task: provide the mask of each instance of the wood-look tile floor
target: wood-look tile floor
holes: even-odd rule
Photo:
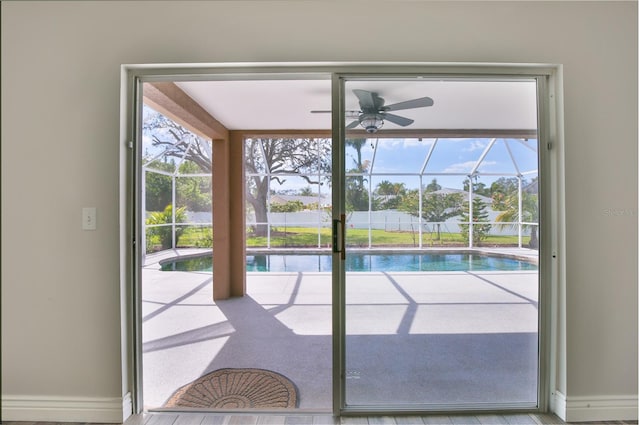
[[[183,413],[148,413],[130,417],[123,425],[317,425],[420,425],[431,424],[454,425],[502,424],[511,425],[547,425],[566,424],[553,414],[504,414],[458,415],[391,416],[334,417],[326,414],[289,414],[283,415],[271,414],[267,415],[233,414]],[[40,422],[27,422],[3,421],[2,424],[11,425],[99,425],[86,423]],[[625,425],[638,424],[638,421],[605,421],[603,422],[586,422],[591,425],[609,424]]]

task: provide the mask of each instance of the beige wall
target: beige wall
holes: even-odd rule
[[[119,177],[120,64],[143,63],[266,61],[387,61],[556,63],[564,66],[567,245],[566,319],[567,333],[566,381],[559,375],[559,387],[566,395],[568,405],[580,407],[580,403],[637,399],[637,157],[637,2],[571,2],[297,1],[126,2],[2,2],[2,383],[3,413],[8,412],[7,401],[70,400],[88,399],[112,409],[123,396],[120,370]],[[98,231],[81,231],[81,208],[97,206]]]

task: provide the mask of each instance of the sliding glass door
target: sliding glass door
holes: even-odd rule
[[[445,409],[534,408],[539,404],[540,349],[539,216],[538,81],[534,78],[502,79],[432,79],[421,76],[410,78],[337,78],[341,96],[339,157],[342,173],[333,184],[344,192],[335,198],[342,209],[335,224],[338,234],[336,260],[338,313],[340,386],[342,411],[440,410]]]
[[[220,121],[227,112],[246,121],[232,121],[224,138],[208,127],[199,130],[186,114],[179,119],[208,137],[186,134],[168,144],[159,132],[144,145],[140,126],[136,171],[142,176],[136,184],[137,234],[135,293],[137,380],[146,387],[144,403],[139,389],[135,408],[171,409],[181,405],[168,403],[181,388],[227,369],[261,369],[290,379],[297,409],[333,409],[335,414],[517,409],[531,410],[545,407],[545,316],[545,287],[551,280],[550,219],[549,168],[546,93],[547,70],[529,76],[523,68],[452,68],[435,76],[433,67],[415,66],[358,66],[293,70],[272,68],[224,70],[189,81],[159,84],[145,82],[140,101],[159,106],[151,86],[194,100],[172,112],[200,108]],[[171,261],[192,254],[200,250],[209,262],[197,270],[183,271]],[[268,121],[258,121],[262,114],[244,114],[247,104],[270,112]],[[226,253],[241,261],[217,263],[212,253]],[[228,221],[212,234],[213,217],[228,217]],[[242,100],[239,111],[225,98]],[[149,129],[156,122],[141,115]],[[280,107],[272,107],[277,92]],[[216,181],[211,170],[221,170]],[[216,410],[213,404],[198,407]]]

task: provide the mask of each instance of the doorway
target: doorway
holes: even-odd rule
[[[483,78],[375,77],[340,77],[340,156],[341,172],[334,175],[334,187],[343,187],[334,216],[342,229],[340,253],[335,255],[337,279],[335,299],[339,325],[341,410],[347,412],[470,409],[537,409],[540,404],[540,307],[539,240],[540,218],[538,81],[534,78]],[[450,107],[459,115],[454,117],[444,112]]]
[[[330,79],[274,80],[248,77],[242,81],[168,82],[143,83],[142,131],[143,199],[145,205],[160,205],[160,212],[144,208],[143,234],[148,242],[141,269],[141,319],[143,404],[148,411],[182,408],[298,409],[331,411],[331,271],[308,261],[313,256],[327,258],[330,251],[330,131],[324,128],[287,130],[261,129],[254,136],[249,129],[280,125],[260,123],[260,115],[239,124],[223,116],[232,107],[226,106],[218,116],[228,132],[227,140],[201,137],[196,129],[185,128],[187,120],[177,115],[175,105],[167,106],[165,97],[194,99],[205,90],[207,99],[220,96],[227,100],[237,98],[250,105],[271,100],[271,107],[284,102],[288,107],[306,92],[322,90],[330,95]],[[243,216],[234,217],[246,234],[234,234],[242,249],[242,276],[229,285],[231,296],[220,296],[220,273],[216,274],[215,255],[229,248],[215,243],[217,235],[231,228],[231,219],[221,225],[214,218],[236,206]],[[231,168],[232,160],[224,156],[238,153],[242,175],[221,175],[219,168]],[[226,202],[215,192],[226,184],[235,185],[241,194]],[[211,388],[202,397],[191,394],[199,386]],[[192,235],[195,218],[201,220],[200,235]],[[229,388],[222,384],[233,380],[249,385]],[[218,147],[233,144],[234,153],[230,154]],[[264,384],[263,391],[253,391],[257,382]],[[164,245],[157,242],[159,234],[166,234]],[[288,94],[274,99],[285,87]],[[202,203],[204,211],[194,211]],[[319,120],[330,121],[326,115]]]
[[[298,383],[315,377],[305,373],[304,358],[296,360],[295,346],[305,346],[316,352],[326,349],[327,366],[314,373],[333,386],[321,404],[308,405],[311,409],[332,409],[335,412],[509,409],[537,410],[544,404],[541,396],[544,310],[538,246],[544,245],[540,200],[544,198],[538,180],[544,153],[539,151],[540,138],[545,136],[539,126],[540,78],[454,77],[432,79],[427,74],[407,78],[333,75],[333,108],[331,103],[305,110],[307,115],[325,117],[334,132],[324,142],[331,143],[333,180],[315,192],[306,179],[322,167],[316,166],[311,172],[271,175],[273,170],[264,167],[244,176],[249,181],[250,177],[266,177],[270,181],[286,180],[300,188],[269,189],[266,221],[260,221],[253,207],[244,210],[246,265],[311,262],[318,271],[245,272],[246,292],[244,297],[212,302],[219,310],[195,332],[179,332],[186,342],[194,336],[196,341],[217,344],[213,351],[218,353],[198,374],[199,376],[232,364],[261,369],[261,362],[269,356],[293,368],[282,375],[293,375]],[[446,103],[444,94],[435,92],[472,82],[476,89],[497,97],[496,85],[528,86],[534,101],[526,107],[533,111],[533,124],[510,123],[514,128],[506,128],[485,117],[485,124],[457,129],[450,121],[432,121],[427,128],[403,126],[383,118],[382,127],[369,134],[356,113],[364,112],[354,89],[375,93],[389,105],[434,96],[434,104]],[[230,130],[243,134],[245,155],[251,149],[248,144],[285,138],[282,129]],[[186,297],[174,299],[184,307],[199,297],[210,304],[212,281],[200,281]],[[491,260],[495,257],[521,261],[514,272],[501,263],[487,270],[474,266],[478,256]],[[319,303],[311,299],[313,287],[330,285],[331,274],[321,263],[331,257],[334,287],[320,297],[330,298]],[[306,195],[318,198],[318,209],[325,209],[309,220],[301,218],[309,210],[292,197]],[[238,341],[241,334],[276,348],[263,351],[274,355],[262,356]],[[418,124],[431,107],[397,109]],[[486,376],[499,376],[492,393],[466,378],[474,374],[476,382],[486,382]],[[291,260],[277,250],[308,251],[304,260]],[[300,235],[314,227],[313,246],[299,245]],[[323,328],[321,350],[315,349],[308,337]],[[464,254],[463,259],[429,259],[432,250],[444,255]],[[448,203],[440,217],[431,211],[438,202]],[[423,264],[445,262],[437,271],[423,269]],[[514,346],[523,350],[507,359],[503,354]],[[292,141],[315,129],[297,129]],[[457,161],[444,164],[440,159],[457,153]],[[450,269],[455,261],[466,263],[466,270]],[[278,288],[274,293],[265,290],[269,280]],[[512,164],[510,169],[494,169],[496,164]],[[274,323],[282,332],[274,331],[267,323]],[[422,97],[422,84],[429,93]],[[227,81],[227,77],[216,77],[216,81]],[[265,146],[256,148],[264,156]]]

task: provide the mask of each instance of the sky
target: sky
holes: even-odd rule
[[[423,184],[428,184],[434,177],[442,187],[462,189],[462,181],[474,170],[480,174],[478,181],[493,181],[500,176],[482,176],[483,172],[491,174],[500,173],[507,177],[525,173],[525,178],[529,180],[537,175],[537,140],[507,139],[448,138],[448,139],[370,139],[362,150],[363,161],[373,162],[371,169],[372,174],[397,173],[420,173],[424,170]],[[401,176],[381,176],[375,180],[383,179],[404,182],[409,187],[417,187],[417,177],[409,178]],[[439,175],[439,174],[462,174],[461,176]],[[355,156],[352,148],[351,157]]]
[[[435,178],[443,188],[461,189],[468,174],[475,170],[479,174],[477,181],[490,186],[491,182],[502,176],[511,177],[521,173],[528,182],[537,176],[537,139],[507,139],[453,138],[425,138],[421,139],[413,138],[402,139],[392,138],[368,138],[361,150],[363,164],[367,164],[372,175],[371,184],[374,189],[381,180],[404,183],[408,189],[418,188],[421,183],[417,174],[424,173],[422,184],[427,185]],[[301,178],[287,177],[284,184],[272,183],[272,189],[278,192],[296,192],[311,185]],[[346,170],[356,168],[356,150],[352,147],[346,146]],[[149,156],[158,155],[158,150],[151,147],[151,139],[148,134],[143,133],[143,151]],[[321,193],[328,194],[329,182],[321,187]],[[145,108],[145,116],[150,110]],[[487,173],[500,175],[482,175]]]

